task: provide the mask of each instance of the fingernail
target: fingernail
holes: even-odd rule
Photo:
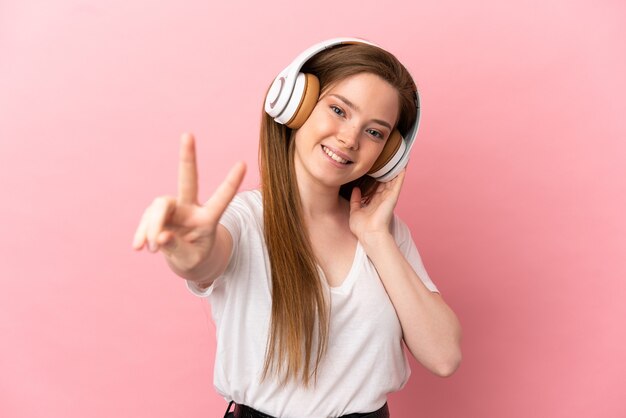
[[[155,252],[156,250],[156,244],[151,241],[148,241],[148,248],[150,252]]]

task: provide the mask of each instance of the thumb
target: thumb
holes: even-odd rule
[[[160,248],[166,255],[169,255],[180,245],[176,236],[173,232],[168,230],[169,231],[162,231],[158,236],[156,241]]]
[[[352,213],[356,210],[362,209],[361,208],[361,192],[360,188],[356,187],[355,186],[352,190],[350,202],[350,213]]]

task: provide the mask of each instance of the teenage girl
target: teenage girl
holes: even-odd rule
[[[390,53],[361,39],[339,38],[317,44],[300,54],[276,79],[267,92],[261,126],[259,155],[262,185],[259,189],[237,193],[245,172],[245,164],[237,163],[205,204],[199,204],[194,137],[185,133],[181,139],[178,197],[157,197],[144,213],[134,238],[133,248],[161,252],[174,272],[185,279],[190,291],[209,300],[217,335],[214,382],[216,390],[230,403],[225,416],[309,418],[344,417],[389,417],[386,394],[402,389],[411,374],[402,341],[417,361],[438,376],[450,376],[461,362],[461,330],[457,317],[445,302],[426,271],[406,224],[393,213],[406,174],[404,169],[419,123],[419,100],[415,84],[405,67]]]

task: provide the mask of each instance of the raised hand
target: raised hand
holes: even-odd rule
[[[406,170],[402,170],[393,180],[383,183],[379,183],[375,192],[370,198],[366,205],[361,202],[361,191],[357,188],[353,189],[350,202],[350,214],[349,225],[352,232],[361,242],[365,242],[370,238],[376,239],[377,235],[390,233],[389,227],[404,179]]]
[[[184,133],[181,138],[178,183],[178,197],[166,196],[157,197],[145,211],[134,236],[133,248],[138,251],[147,246],[150,252],[161,251],[174,271],[183,272],[191,270],[210,255],[216,243],[219,219],[237,192],[245,174],[245,165],[242,161],[233,166],[224,180],[207,202],[203,205],[198,204],[198,179],[194,136]]]

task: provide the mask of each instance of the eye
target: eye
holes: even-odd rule
[[[340,108],[338,106],[332,105],[331,104],[330,109],[339,116],[345,116],[345,112]]]
[[[383,139],[384,137],[382,133],[376,130],[372,129],[368,129],[367,132],[371,135],[379,139]]]

